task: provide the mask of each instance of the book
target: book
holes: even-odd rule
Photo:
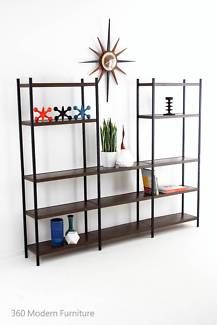
[[[182,192],[188,188],[187,186],[177,185],[166,185],[164,186],[159,186],[159,192],[166,194],[180,192]]]
[[[143,182],[144,189],[144,193],[150,195],[152,194],[152,170],[150,169],[143,168],[141,169]],[[154,195],[159,195],[159,193],[157,177],[154,174]]]

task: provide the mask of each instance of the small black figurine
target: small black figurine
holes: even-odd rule
[[[162,115],[175,115],[175,113],[171,113],[173,105],[172,106],[173,97],[165,97],[166,101],[167,101],[166,104],[167,109],[166,109],[167,111],[168,112]]]
[[[55,121],[57,121],[61,118],[63,122],[65,116],[66,118],[67,116],[68,120],[71,120],[72,118],[72,116],[70,116],[66,113],[69,111],[71,111],[72,108],[69,105],[66,110],[64,110],[64,106],[63,105],[61,110],[59,109],[57,108],[59,107],[54,107],[54,111],[58,111],[59,113],[59,115],[57,116],[55,116]]]

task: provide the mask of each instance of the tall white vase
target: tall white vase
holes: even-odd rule
[[[116,160],[117,152],[101,152],[101,165],[104,167],[114,167],[116,162]]]
[[[117,152],[117,158],[116,165],[120,167],[129,167],[134,165],[134,160],[132,155],[128,149],[121,149],[121,150]]]

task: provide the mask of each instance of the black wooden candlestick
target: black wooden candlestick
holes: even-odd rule
[[[165,97],[166,101],[166,105],[167,109],[166,107],[167,113],[163,114],[164,115],[175,115],[175,113],[171,113],[173,105],[172,106],[173,97]]]

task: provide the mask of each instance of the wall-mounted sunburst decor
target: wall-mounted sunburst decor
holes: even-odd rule
[[[97,59],[94,60],[84,61],[80,63],[96,63],[98,64],[96,68],[90,73],[90,75],[98,71],[100,71],[99,78],[99,82],[104,74],[105,72],[106,76],[106,90],[107,96],[106,94],[107,101],[108,103],[109,93],[109,85],[110,75],[111,73],[117,85],[118,83],[115,72],[118,71],[124,74],[127,74],[117,65],[120,63],[130,62],[134,62],[136,61],[119,59],[119,55],[123,53],[126,49],[126,48],[122,50],[116,51],[117,46],[120,39],[118,37],[118,39],[112,49],[111,50],[110,41],[110,20],[109,18],[108,29],[107,47],[105,48],[99,38],[100,37],[97,37],[100,47],[100,51],[89,48],[89,49],[97,55]]]

